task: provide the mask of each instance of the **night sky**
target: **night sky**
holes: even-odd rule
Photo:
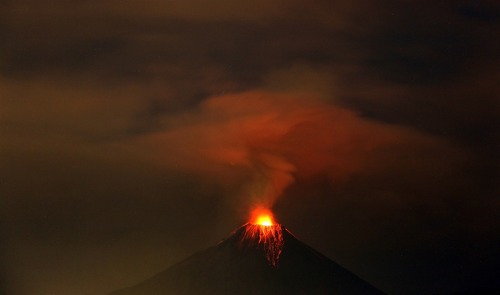
[[[141,281],[190,255],[217,243],[245,221],[254,206],[271,207],[277,220],[306,243],[388,294],[441,294],[500,287],[500,197],[498,168],[500,123],[500,6],[497,1],[228,0],[134,1],[0,0],[0,295],[100,295]]]

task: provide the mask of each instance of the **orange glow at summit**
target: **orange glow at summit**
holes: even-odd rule
[[[251,225],[252,224],[263,226],[271,226],[276,224],[274,217],[271,211],[267,209],[255,209],[252,213],[250,221]]]

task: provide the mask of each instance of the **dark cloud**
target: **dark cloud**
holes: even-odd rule
[[[304,240],[389,293],[410,294],[446,293],[485,286],[497,287],[493,274],[498,273],[498,186],[498,96],[499,8],[495,1],[442,1],[424,5],[419,1],[253,1],[246,4],[232,1],[89,1],[81,2],[0,1],[0,234],[0,290],[10,294],[100,294],[142,280],[174,262],[217,241],[246,219],[249,207],[257,200],[273,204],[277,218]],[[268,187],[275,196],[261,197]]]

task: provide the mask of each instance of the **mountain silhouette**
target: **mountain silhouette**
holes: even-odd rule
[[[305,244],[296,238],[283,226],[278,224],[267,227],[251,224],[246,224],[236,230],[226,239],[222,241],[217,245],[201,251],[146,280],[134,286],[116,291],[109,295],[223,295],[227,294],[254,295],[300,295],[340,294],[351,295],[379,295],[384,294],[355,275]],[[265,241],[262,236],[249,234],[256,232],[262,234],[261,230],[271,230],[279,235],[279,245],[273,244],[275,237],[271,236],[270,240]],[[275,255],[277,259],[273,260],[270,254]]]

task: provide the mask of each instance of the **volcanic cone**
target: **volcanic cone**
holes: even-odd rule
[[[228,294],[257,295],[277,294],[282,295],[316,294],[377,295],[384,294],[355,275],[305,244],[293,236],[284,226],[278,224],[266,225],[246,224],[236,230],[226,239],[217,245],[200,252],[172,266],[149,279],[134,286],[111,293],[110,295],[220,295]]]

